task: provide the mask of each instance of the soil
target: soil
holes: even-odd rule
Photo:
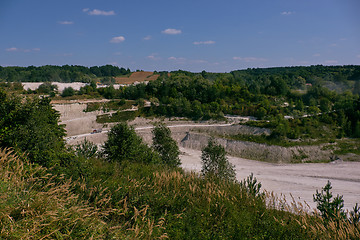
[[[128,77],[116,77],[115,79],[116,83],[121,84],[132,84],[138,82],[138,83],[143,82],[156,80],[159,76],[158,74],[153,74],[153,72],[134,72]]]
[[[350,210],[354,207],[356,203],[360,201],[360,175],[359,170],[360,166],[360,162],[344,162],[320,163],[286,164],[281,164],[269,163],[228,156],[229,161],[235,165],[237,179],[240,181],[244,179],[252,173],[262,183],[262,188],[268,191],[272,191],[279,196],[283,194],[289,203],[291,200],[290,193],[297,202],[305,202],[310,206],[310,210],[317,207],[313,200],[313,195],[317,190],[321,190],[326,184],[328,180],[331,182],[333,195],[343,195],[345,209]],[[180,152],[184,153],[180,156],[183,168],[189,171],[201,172],[201,151],[187,148],[180,148]]]

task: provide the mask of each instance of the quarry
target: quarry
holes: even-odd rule
[[[230,140],[225,138],[216,138],[217,142],[224,146],[228,154],[228,159],[235,167],[237,180],[242,180],[252,173],[259,180],[266,191],[276,193],[280,198],[285,197],[288,202],[293,199],[297,202],[306,203],[305,205],[310,210],[316,207],[313,201],[313,194],[320,189],[330,180],[332,184],[334,194],[344,195],[345,204],[344,208],[350,210],[360,198],[360,176],[359,172],[360,162],[337,160],[325,163],[292,163],[297,156],[310,156],[305,159],[311,161],[320,158],[328,159],[331,155],[330,151],[318,146],[303,146],[289,147],[273,146],[251,142]],[[151,144],[153,124],[160,121],[164,122],[171,130],[172,136],[177,142],[180,148],[181,167],[185,170],[199,172],[201,168],[201,150],[207,143],[210,137],[238,132],[250,134],[269,134],[269,130],[261,128],[252,127],[238,124],[244,119],[231,118],[228,122],[209,121],[205,122],[195,122],[177,118],[169,119],[153,119],[138,118],[128,122],[143,139],[146,143]],[[76,145],[86,139],[100,146],[106,141],[108,132],[115,123],[100,124],[96,122],[97,116],[103,114],[101,110],[89,112],[84,112],[90,100],[79,100],[75,101],[65,101],[53,103],[54,108],[61,113],[60,124],[64,124],[67,132],[66,142],[70,145]],[[108,100],[95,100],[99,102]]]

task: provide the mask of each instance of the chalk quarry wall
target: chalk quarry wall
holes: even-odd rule
[[[281,163],[313,161],[329,160],[332,153],[330,150],[321,150],[322,146],[307,146],[285,147],[242,141],[232,140],[221,138],[217,138],[216,141],[224,147],[228,154],[239,157],[256,160]],[[180,141],[179,145],[186,148],[190,148],[200,150],[206,145],[211,136],[208,135],[194,132],[190,132]]]

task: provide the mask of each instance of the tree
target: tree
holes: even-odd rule
[[[342,196],[337,195],[334,199],[332,199],[333,195],[331,192],[332,187],[330,181],[328,181],[324,188],[323,187],[320,193],[317,189],[315,194],[313,195],[313,199],[317,204],[317,209],[319,210],[322,217],[327,220],[336,219],[337,219],[339,215],[340,217],[345,218],[346,214],[343,209],[344,205],[344,201]]]
[[[82,157],[86,158],[90,158],[95,156],[98,150],[98,149],[97,145],[89,141],[85,138],[81,143],[76,145],[75,147],[75,151],[76,155]]]
[[[245,189],[249,195],[253,196],[254,197],[264,197],[265,195],[264,193],[260,192],[260,190],[262,185],[254,176],[252,172],[248,177],[239,183],[241,187]]]
[[[56,89],[57,91],[57,86],[55,85],[50,84],[52,83],[47,82],[42,84],[38,87],[37,92],[41,94],[50,94],[50,93],[55,91]]]
[[[21,99],[20,97],[13,96],[9,96],[0,89],[0,147],[11,147],[19,153],[26,153],[31,161],[38,163],[44,166],[52,166],[61,164],[61,159],[60,155],[65,151],[65,144],[63,138],[65,135],[65,130],[58,122],[60,117],[59,113],[53,109],[48,98]]]
[[[204,176],[209,177],[217,177],[224,180],[235,181],[236,174],[235,173],[234,166],[228,160],[226,156],[226,152],[223,146],[215,143],[214,139],[209,139],[207,146],[202,149],[202,153],[201,157],[202,163],[202,168],[201,172]]]
[[[105,158],[109,161],[115,161],[122,162],[126,160],[130,161],[147,163],[156,162],[159,160],[159,156],[154,152],[147,145],[143,143],[141,137],[137,136],[135,130],[127,125],[127,123],[119,123],[112,128],[108,134],[108,139],[104,145],[104,150]]]
[[[63,91],[61,95],[63,97],[73,96],[75,94],[75,90],[71,87],[66,87]]]
[[[172,167],[178,167],[181,163],[179,156],[180,152],[176,142],[171,136],[171,132],[170,129],[163,124],[157,124],[153,130],[152,132],[153,134],[153,147],[159,154],[161,158],[163,163]]]

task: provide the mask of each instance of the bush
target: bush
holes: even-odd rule
[[[223,146],[215,143],[214,139],[210,139],[207,146],[202,149],[202,153],[201,157],[202,163],[202,168],[201,172],[203,176],[210,177],[215,177],[226,180],[234,181],[236,176],[235,172],[234,167],[228,160],[226,156],[226,152]]]
[[[75,91],[72,87],[68,87],[64,89],[61,95],[63,97],[67,97],[75,95]]]
[[[171,132],[169,128],[162,124],[157,124],[159,125],[156,125],[152,132],[153,134],[153,147],[159,154],[161,158],[163,163],[172,167],[178,167],[181,163],[179,157],[180,152],[176,142],[171,136]]]
[[[314,202],[318,203],[317,204],[317,209],[319,210],[322,217],[327,220],[332,220],[336,219],[340,217],[344,219],[346,216],[346,214],[343,209],[344,205],[344,201],[342,196],[337,195],[334,199],[332,199],[333,195],[330,190],[332,189],[331,183],[332,182],[328,181],[324,188],[320,192],[317,190],[315,195],[313,195]]]
[[[126,123],[119,123],[112,128],[108,134],[108,139],[104,145],[104,152],[105,158],[109,161],[113,161],[122,162],[127,160],[130,161],[147,163],[159,161],[159,156],[154,152],[147,145],[143,143],[142,139],[138,136],[137,136],[133,127],[129,127]]]

